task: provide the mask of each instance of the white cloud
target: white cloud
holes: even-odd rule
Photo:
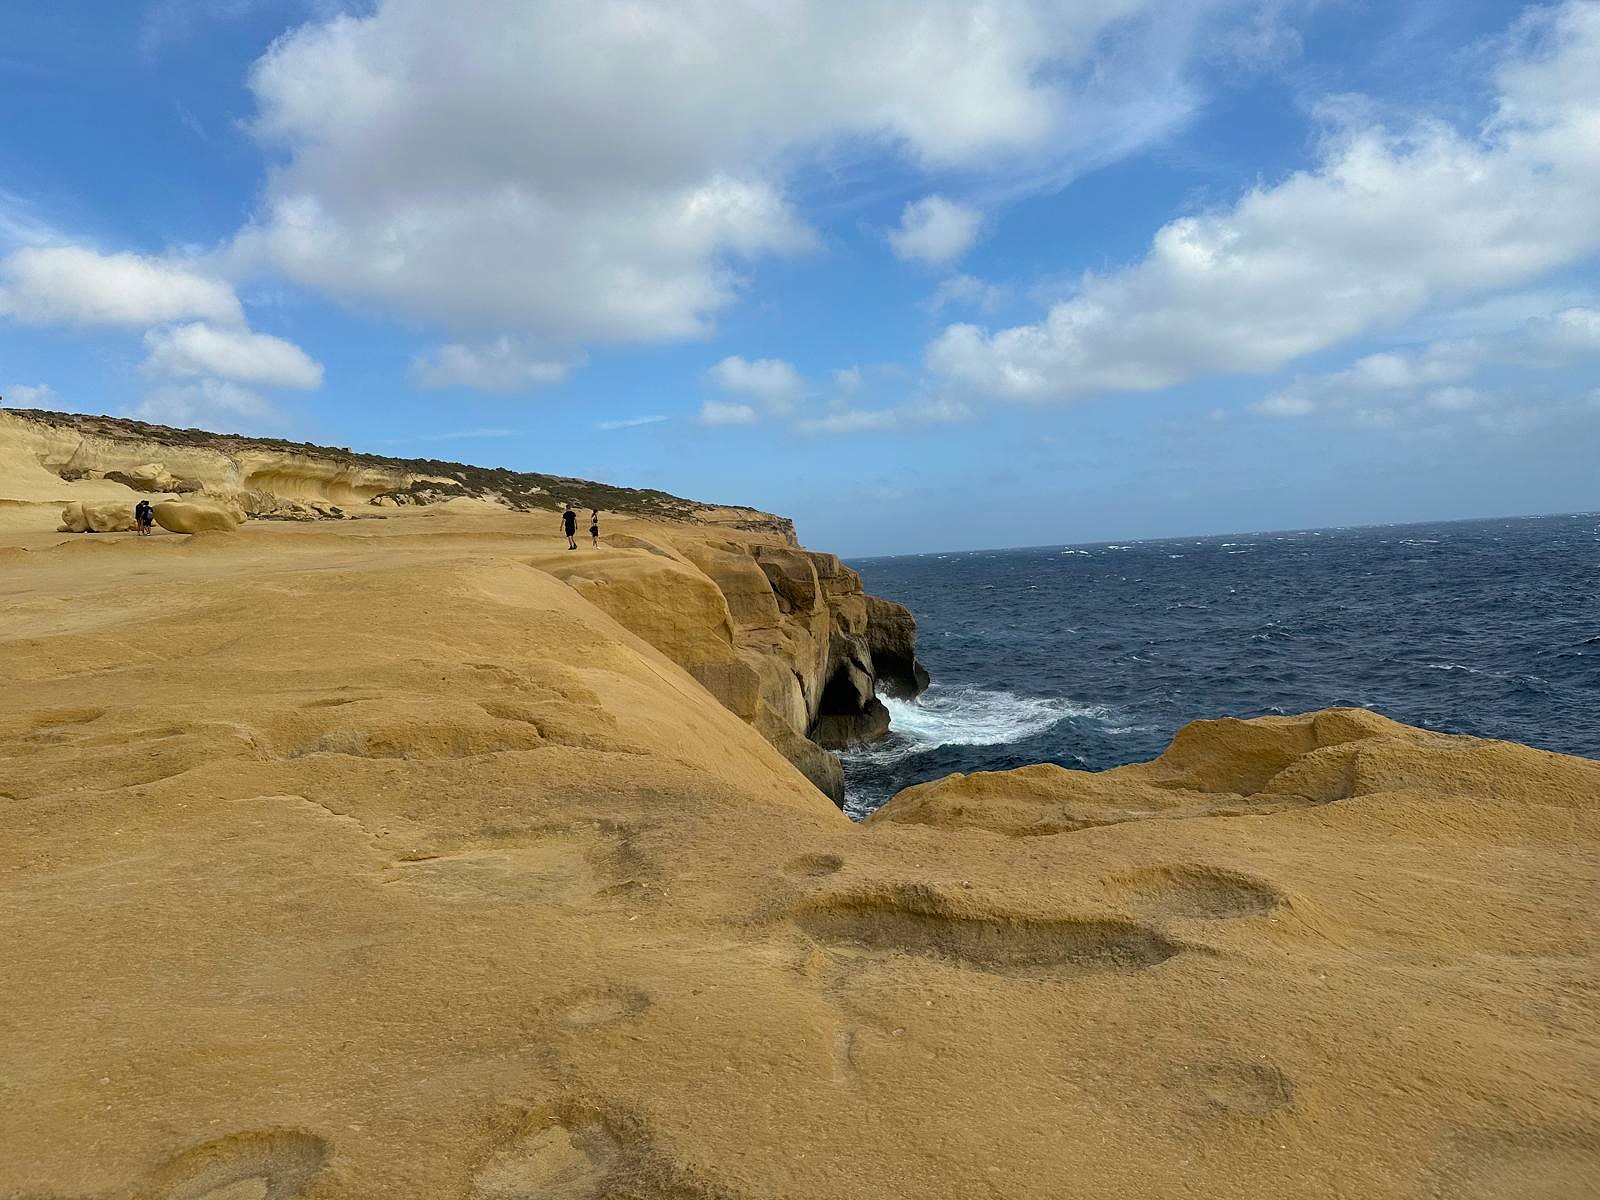
[[[292,342],[243,329],[221,329],[199,322],[150,330],[144,339],[148,352],[145,369],[180,378],[210,376],[269,387],[315,389],[323,382],[323,367]]]
[[[1497,109],[1483,127],[1469,136],[1432,120],[1398,131],[1348,118],[1328,135],[1319,167],[1251,191],[1230,209],[1172,221],[1158,232],[1144,260],[1118,272],[1085,275],[1073,296],[1053,306],[1041,322],[991,333],[970,324],[951,325],[927,350],[928,367],[975,393],[1026,402],[1053,402],[1096,393],[1158,389],[1204,374],[1269,371],[1306,354],[1415,316],[1428,307],[1511,287],[1600,250],[1600,71],[1600,3],[1570,0],[1526,18],[1497,75]]]
[[[863,373],[859,365],[836,370],[831,374],[835,390],[843,395],[852,395],[860,391],[864,385]]]
[[[630,429],[668,421],[669,417],[665,415],[648,415],[597,422],[594,428],[598,431],[606,432]]]
[[[948,263],[964,255],[976,241],[982,225],[982,215],[977,210],[951,201],[939,195],[931,195],[904,207],[899,227],[888,234],[888,241],[895,255],[903,260],[937,266]]]
[[[1005,288],[968,274],[959,274],[941,281],[933,295],[927,302],[927,307],[935,316],[947,307],[956,306],[970,307],[984,312],[994,311],[1005,298]]]
[[[1304,416],[1319,410],[1374,412],[1421,403],[1445,411],[1460,411],[1481,406],[1482,394],[1461,386],[1491,365],[1507,365],[1538,369],[1561,367],[1587,355],[1600,355],[1600,309],[1575,307],[1525,321],[1521,327],[1492,336],[1452,339],[1365,355],[1339,371],[1301,377],[1248,408],[1262,416]]]
[[[706,371],[705,378],[709,383],[726,392],[755,399],[768,412],[779,414],[788,412],[805,391],[805,382],[791,363],[780,359],[761,359],[750,361],[735,355],[724,358]]]
[[[745,404],[735,404],[709,400],[702,404],[698,417],[700,423],[707,426],[720,426],[754,424],[758,419],[758,414],[753,406]]]
[[[858,410],[844,409],[828,413],[820,417],[802,419],[795,422],[796,431],[806,434],[834,435],[887,430],[897,428],[901,425],[904,416],[897,410]]]
[[[76,245],[24,246],[0,262],[0,314],[31,324],[60,324],[148,326],[192,317],[225,325],[243,324],[243,312],[232,286],[205,273],[199,265],[181,260],[149,257],[128,253],[104,254]]]
[[[3,398],[9,406],[25,408],[49,408],[59,400],[53,388],[45,383],[34,385],[15,384],[4,390]]]
[[[1444,411],[1455,412],[1465,411],[1479,407],[1485,402],[1484,394],[1476,389],[1458,386],[1436,388],[1427,394],[1425,401],[1428,406]]]
[[[796,432],[809,435],[842,435],[888,431],[921,425],[953,423],[970,419],[974,413],[962,402],[943,397],[923,396],[892,408],[868,409],[854,408],[842,399],[835,400],[831,407],[819,416],[802,417],[792,424]]]
[[[413,359],[411,370],[412,381],[423,388],[465,387],[488,391],[518,391],[562,381],[574,368],[575,362],[536,357],[506,336],[477,347],[456,343],[441,346],[432,358],[424,355]]]
[[[1277,417],[1299,417],[1308,415],[1314,411],[1316,405],[1306,396],[1293,393],[1276,393],[1250,406],[1250,411],[1259,415]]]
[[[13,192],[0,187],[0,250],[7,250],[22,246],[43,246],[60,240],[58,232],[46,221],[38,215],[35,206]]]
[[[1198,103],[1181,76],[1196,47],[1245,0],[1206,0],[1176,11],[1153,0],[1104,0],[1072,6],[1044,0],[866,0],[853,4],[693,0],[683,3],[532,4],[502,0],[447,7],[427,0],[376,0],[369,10],[306,24],[281,37],[252,70],[257,135],[283,162],[271,175],[256,221],[238,237],[235,250],[321,292],[462,329],[522,332],[559,340],[661,339],[698,335],[740,294],[749,260],[807,250],[816,240],[785,194],[788,175],[846,145],[871,147],[924,170],[996,171],[1023,187],[1045,186],[1163,136]]]
[[[141,420],[181,427],[199,427],[214,431],[245,432],[278,422],[279,414],[261,397],[233,383],[215,379],[202,379],[193,382],[167,385],[154,389],[129,415]]]
[[[1558,356],[1573,356],[1584,354],[1600,353],[1600,308],[1573,307],[1558,312],[1537,327],[1536,334],[1539,351]]]

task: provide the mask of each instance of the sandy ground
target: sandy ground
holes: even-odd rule
[[[854,827],[771,747],[664,656],[543,568],[570,561],[550,518],[452,508],[362,522],[272,525],[191,537],[0,532],[0,1198],[404,1197],[546,1200],[879,1197],[1325,1197],[1573,1200],[1600,1195],[1599,764],[1492,743],[1427,736],[1359,714],[1191,727],[1156,765],[1095,777],[1048,768],[934,784]]]

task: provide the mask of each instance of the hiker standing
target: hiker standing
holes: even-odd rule
[[[575,538],[577,525],[577,517],[572,505],[568,503],[563,514],[563,527],[570,551],[578,548]]]
[[[594,548],[599,546],[599,517],[598,510],[592,510],[589,531]]]

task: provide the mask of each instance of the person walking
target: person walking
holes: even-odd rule
[[[563,529],[569,545],[569,551],[578,549],[575,538],[577,525],[577,516],[571,504],[567,503],[563,516]]]
[[[592,510],[589,531],[591,538],[592,544],[595,548],[599,546],[599,517],[598,510]]]

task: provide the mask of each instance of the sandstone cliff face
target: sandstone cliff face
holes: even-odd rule
[[[759,731],[827,795],[842,804],[843,775],[835,750],[883,736],[889,719],[876,691],[910,697],[927,686],[927,675],[915,661],[915,622],[903,606],[863,594],[860,577],[833,556],[800,549],[790,521],[750,509],[708,506],[664,495],[552,477],[437,463],[422,465],[346,451],[152,426],[120,419],[0,410],[0,504],[34,508],[65,532],[118,531],[132,528],[132,503],[143,494],[166,496],[156,506],[157,522],[174,533],[230,529],[247,517],[301,519],[396,516],[464,502],[489,511],[509,509],[543,517],[569,500],[606,509],[606,548],[568,559],[561,553],[537,555],[539,564],[685,668],[719,701]],[[626,530],[637,519],[650,521],[650,537]],[[542,524],[529,530],[548,546],[554,541]]]
[[[888,713],[875,694],[880,682],[910,696],[926,687],[927,676],[915,659],[915,623],[903,606],[863,594],[859,576],[835,557],[776,542],[720,537],[691,525],[657,528],[655,541],[632,535],[608,535],[605,550],[567,558],[557,551],[533,560],[677,662],[725,706],[758,729],[828,796],[842,804],[844,778],[837,758],[827,751],[871,740],[888,731]]]
[[[424,478],[416,473],[344,461],[311,447],[295,448],[190,431],[180,431],[111,419],[0,410],[0,435],[12,450],[29,456],[38,467],[65,483],[104,480],[136,492],[178,495],[199,490],[240,503],[252,516],[300,511],[315,515],[309,505],[361,505],[382,494],[411,488]]]
[[[308,444],[170,428],[131,419],[0,408],[0,480],[16,490],[26,475],[31,500],[43,489],[54,504],[73,499],[112,499],[138,492],[179,494],[198,490],[239,505],[249,516],[285,519],[343,518],[350,507],[390,509],[469,499],[519,511],[558,508],[564,503],[666,521],[688,521],[795,540],[792,521],[753,509],[702,504],[650,489],[632,489],[557,476],[433,460],[410,460]],[[68,484],[75,494],[60,492]]]

